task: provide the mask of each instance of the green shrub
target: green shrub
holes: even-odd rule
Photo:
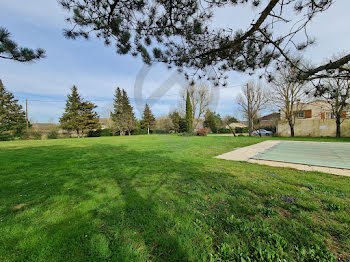
[[[27,132],[25,132],[23,133],[20,138],[24,140],[41,140],[42,138],[42,134],[40,132],[31,130]]]
[[[155,134],[166,134],[169,133],[164,130],[153,130],[152,133]]]
[[[187,137],[197,135],[193,132],[182,132],[184,133],[180,133],[179,136],[183,136]]]
[[[113,136],[113,130],[109,128],[104,128],[106,129],[102,129],[101,132],[101,136]]]
[[[58,133],[56,131],[52,131],[48,133],[47,138],[50,139],[57,139],[58,137]]]
[[[136,129],[133,131],[132,130],[132,135],[143,135],[147,134],[147,130],[145,129],[138,128]]]
[[[71,138],[72,137],[71,134],[67,133],[61,133],[59,136],[59,138]]]
[[[25,132],[21,135],[20,139],[27,140],[31,139],[30,138],[30,133],[29,132]]]
[[[87,135],[89,137],[100,137],[101,135],[101,130],[100,129],[98,130],[90,130]]]
[[[11,134],[5,133],[0,133],[0,141],[8,141],[13,139],[13,136],[9,135]]]
[[[243,128],[237,127],[235,128],[235,132],[239,134],[242,133],[243,133]]]
[[[42,138],[42,134],[40,132],[36,131],[35,131],[31,133],[30,138],[34,140],[41,140]]]
[[[219,134],[230,134],[231,132],[231,130],[227,128],[220,128],[217,130]]]
[[[243,127],[245,128],[240,127],[236,127],[235,130],[236,133],[248,133],[248,127]]]

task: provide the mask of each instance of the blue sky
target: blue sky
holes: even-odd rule
[[[30,119],[37,122],[57,122],[64,109],[66,96],[73,84],[77,85],[80,93],[85,98],[96,103],[100,114],[104,116],[111,106],[114,92],[117,86],[126,89],[135,108],[136,114],[139,118],[138,104],[141,108],[145,101],[151,102],[153,111],[157,116],[165,114],[178,106],[180,84],[170,85],[167,93],[160,99],[150,101],[146,99],[160,86],[165,83],[169,77],[173,76],[174,72],[168,70],[162,65],[153,65],[142,83],[142,100],[135,104],[135,84],[137,77],[145,68],[140,58],[116,55],[114,47],[105,47],[102,42],[97,40],[68,40],[63,37],[62,31],[66,26],[64,19],[67,15],[60,7],[55,0],[37,0],[33,1],[21,0],[0,0],[0,26],[4,26],[12,33],[12,37],[22,46],[35,48],[40,47],[46,50],[47,58],[34,63],[24,64],[0,59],[0,78],[8,89],[15,94],[22,104],[28,98]],[[338,0],[327,12],[315,19],[310,29],[311,34],[316,37],[317,44],[309,49],[303,56],[315,63],[325,62],[333,54],[349,51],[350,43],[350,35],[347,31],[350,27],[350,19],[346,19],[350,6],[350,1]],[[223,115],[232,114],[239,115],[238,109],[235,103],[235,97],[240,90],[240,86],[252,78],[246,74],[230,73],[229,87],[215,91],[218,99],[216,104],[212,105],[212,109]],[[226,8],[215,13],[214,24],[219,26],[244,27],[254,16],[254,12],[250,8],[236,9]]]

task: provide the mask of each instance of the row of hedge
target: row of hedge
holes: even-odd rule
[[[232,133],[231,129],[225,128],[219,128],[217,131],[218,134],[228,134]],[[248,128],[246,127],[242,128],[238,127],[235,128],[235,133],[248,133]]]
[[[113,131],[112,129],[108,128],[105,129],[98,130],[92,131],[90,131],[87,136],[89,137],[93,137],[110,136],[119,136],[121,132],[117,131]],[[145,135],[147,134],[147,130],[145,129],[136,129],[131,132],[131,135]],[[153,134],[166,134],[167,132],[163,130],[150,130],[150,133]]]
[[[26,132],[19,136],[15,136],[5,133],[0,133],[0,141],[7,141],[15,139],[32,140],[40,140],[43,138],[43,134],[37,131],[30,131]],[[87,136],[90,137],[117,136],[121,135],[119,131],[116,132],[109,128],[98,130],[88,132]],[[71,136],[69,135],[59,135],[57,131],[52,131],[47,134],[47,139],[51,139],[66,138]],[[132,131],[131,134],[134,135],[146,135],[148,130],[139,128]],[[209,130],[208,128],[202,128],[196,132],[197,135],[204,136],[208,134]],[[227,128],[219,128],[217,131],[218,134],[230,134],[231,130]],[[240,128],[235,128],[235,133],[239,134],[244,133],[248,133],[248,128]],[[153,134],[167,134],[166,130],[151,130],[150,133]],[[276,131],[276,128],[270,127],[272,128],[266,127],[264,129],[274,132]]]
[[[32,131],[25,132],[19,135],[14,135],[7,133],[0,133],[0,141],[9,141],[17,139],[24,140],[40,140],[43,138],[43,134],[41,132],[30,130]],[[50,139],[57,139],[59,136],[57,132],[56,131],[52,131],[48,133],[47,134],[47,138]]]
[[[205,136],[209,133],[210,129],[208,128],[201,128],[197,131],[196,135],[201,136]],[[217,131],[218,134],[230,134],[232,133],[231,129],[223,128],[219,128]],[[248,133],[248,128],[235,128],[235,133],[237,134]]]
[[[19,135],[12,135],[8,133],[0,133],[0,141],[9,141],[17,139],[24,140],[40,140],[44,138],[50,139],[67,138],[72,136],[68,134],[60,134],[59,135],[57,131],[52,131],[48,133],[43,133],[38,131],[30,130],[29,132],[25,132]],[[117,131],[117,132],[112,130],[112,129],[107,128],[105,129],[97,130],[88,132],[87,137],[93,137],[114,136],[119,136],[121,132]],[[132,135],[145,135],[147,134],[147,130],[145,129],[136,129],[131,132]],[[153,130],[149,132],[152,134],[166,134],[167,132],[163,130]]]
[[[239,134],[244,133],[248,133],[249,131],[248,132],[248,127],[242,127],[244,128],[238,127],[235,128],[235,133]],[[218,134],[228,134],[232,132],[230,129],[226,128],[219,128],[217,131]],[[264,129],[268,131],[273,131],[271,132],[276,133],[276,127],[264,127],[261,129]]]

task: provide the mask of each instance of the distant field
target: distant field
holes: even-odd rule
[[[226,152],[271,138],[227,137],[223,136],[195,137],[184,137],[173,135],[152,135],[148,136],[113,137],[35,141],[0,142],[0,261],[280,261],[330,261],[338,259],[344,261],[350,258],[350,179],[316,172],[305,172],[241,162],[220,160],[213,157]],[[350,141],[350,139],[322,139],[296,138],[295,140],[336,141]]]

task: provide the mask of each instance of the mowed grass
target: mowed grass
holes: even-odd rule
[[[330,261],[338,259],[344,261],[350,258],[350,178],[314,172],[306,172],[239,162],[215,159],[214,156],[261,141],[267,138],[225,137],[184,137],[172,135],[143,136],[4,142],[0,142],[0,261],[280,261]],[[350,141],[348,140],[320,139],[324,141]]]

